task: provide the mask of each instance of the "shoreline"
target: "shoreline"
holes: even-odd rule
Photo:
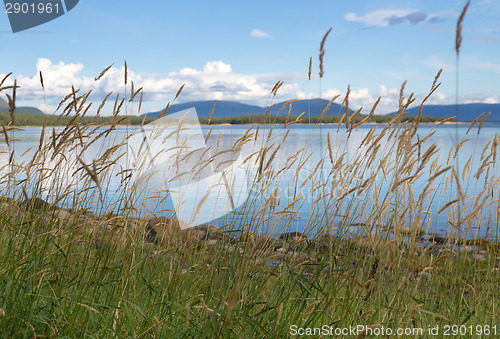
[[[263,126],[285,126],[285,123],[248,123],[236,124],[226,123],[210,124],[200,123],[201,126],[225,127],[240,126],[250,126],[254,125]],[[419,125],[470,125],[472,122],[447,122],[441,123],[438,121],[434,122],[419,122]],[[340,124],[338,123],[300,123],[288,124],[287,127],[292,126],[337,126]],[[14,125],[14,127],[18,129],[23,128],[42,128],[44,125]],[[367,122],[357,126],[376,125],[387,125],[388,122]],[[139,127],[142,125],[133,125],[119,124],[114,127]],[[68,125],[50,125],[44,127],[48,128],[54,128],[65,127]],[[112,124],[106,124],[101,126],[102,128],[109,127],[113,126]],[[496,123],[486,123],[482,126],[490,124],[493,125]],[[87,126],[92,124],[82,125],[83,126]],[[94,127],[100,124],[95,124]]]

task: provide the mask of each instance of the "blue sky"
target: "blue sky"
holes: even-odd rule
[[[12,72],[21,87],[18,104],[31,104],[51,113],[72,86],[86,90],[92,86],[95,100],[99,100],[111,91],[124,93],[123,64],[127,60],[130,80],[145,91],[143,111],[159,109],[169,102],[182,84],[187,84],[178,102],[197,100],[234,100],[263,106],[269,103],[270,90],[278,80],[285,81],[275,101],[318,97],[320,93],[318,74],[318,57],[320,42],[328,28],[333,28],[325,46],[324,68],[325,74],[321,82],[322,98],[345,93],[347,86],[351,86],[350,105],[369,110],[379,95],[383,97],[378,113],[387,113],[396,109],[400,85],[407,79],[406,93],[414,92],[419,99],[427,93],[438,70],[443,67],[442,84],[430,103],[447,104],[455,101],[455,30],[457,19],[466,1],[460,0],[425,1],[421,0],[347,1],[312,0],[308,1],[152,1],[82,0],[73,10],[53,21],[26,31],[12,34],[6,13],[0,13],[0,75]],[[462,47],[460,58],[460,102],[500,102],[500,0],[476,0],[471,3],[464,22]],[[93,85],[93,78],[109,64],[115,64],[105,78]],[[313,78],[309,82],[307,78],[309,57],[313,58]],[[44,74],[45,94],[40,88],[38,76],[40,69]]]

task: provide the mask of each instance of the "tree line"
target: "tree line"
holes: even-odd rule
[[[200,123],[204,125],[213,124],[285,124],[296,123],[300,124],[337,123],[341,121],[342,116],[338,115],[309,116],[303,116],[299,118],[295,116],[271,115],[244,115],[240,116],[203,118],[200,118]],[[14,123],[11,122],[11,115],[8,113],[0,113],[0,122],[5,125],[11,124],[17,126],[64,126],[71,122],[74,117],[70,116],[46,115],[16,113],[14,116]],[[129,125],[135,126],[149,123],[156,119],[152,117],[132,116],[87,116],[83,117],[78,117],[78,122],[83,125],[90,124],[106,124]],[[367,123],[386,123],[390,121],[393,116],[387,115],[374,115],[366,120]],[[438,122],[445,119],[441,117],[422,116],[420,121],[424,123]],[[354,117],[354,121],[350,120],[350,122],[359,123],[368,116],[360,114]],[[412,122],[415,116],[407,115],[402,117],[403,122]]]

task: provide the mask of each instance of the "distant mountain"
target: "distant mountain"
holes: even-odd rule
[[[35,114],[45,114],[39,109],[34,107],[26,106],[19,106],[21,107],[16,107],[16,113]],[[0,112],[8,112],[9,110],[9,105],[7,101],[1,98],[0,99]]]
[[[214,117],[222,117],[257,114],[264,114],[265,110],[261,107],[230,101],[217,101],[214,111]],[[167,114],[171,114],[193,107],[195,107],[199,117],[209,117],[211,111],[214,103],[214,101],[195,101],[179,104],[175,104],[169,107]],[[161,114],[163,114],[163,110],[161,111],[147,113],[147,117],[157,117]]]
[[[217,101],[215,107],[213,117],[229,117],[245,115],[262,115],[266,113],[267,108],[258,106],[245,104],[233,101]],[[323,109],[325,108],[329,101],[324,99],[313,99],[311,100],[301,100],[291,103],[292,107],[290,115],[297,116],[305,112],[305,116],[310,112],[311,116],[320,115]],[[179,104],[175,104],[169,107],[167,114],[171,114],[188,108],[195,107],[199,117],[209,117],[214,101],[195,101]],[[288,115],[289,105],[280,110],[286,102],[280,102],[273,106],[270,114],[277,115]],[[331,115],[342,114],[346,111],[342,109],[340,104],[332,103],[327,113],[325,113]],[[161,111],[147,113],[147,117],[157,117],[164,112]],[[355,111],[351,108],[351,112]]]
[[[500,122],[500,104],[471,103],[473,104],[458,104],[458,121],[465,122],[471,122],[479,115],[484,112],[488,113],[491,112],[491,115],[487,118],[486,122]],[[456,116],[456,109],[455,105],[425,105],[422,111],[422,115],[437,117],[449,117]],[[419,111],[419,106],[408,109],[408,115],[416,115]],[[394,111],[391,115],[396,113]]]

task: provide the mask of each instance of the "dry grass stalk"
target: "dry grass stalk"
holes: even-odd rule
[[[296,170],[296,172],[294,177],[294,181],[297,181],[298,176],[300,171],[304,165],[306,165],[309,160],[312,156],[312,153],[311,153],[301,162],[300,162]]]
[[[44,90],[44,85],[42,73],[40,70],[39,73],[41,86]]]
[[[301,122],[302,122],[302,116],[304,116],[305,112],[302,112],[294,121],[288,122],[285,123],[284,128],[286,128],[291,125],[297,124]],[[289,131],[288,129],[287,134]]]
[[[438,171],[430,177],[429,176],[428,182],[432,182],[435,178],[446,172],[452,168],[452,166],[448,166]]]
[[[432,84],[430,90],[426,96],[422,101],[420,111],[422,108],[422,107],[436,90],[440,87],[441,83],[438,83],[438,81],[442,73],[442,69],[440,69],[436,75]]]
[[[460,201],[460,199],[456,199],[452,200],[446,203],[437,213],[438,214],[439,214],[445,210],[452,205]]]
[[[462,180],[465,181],[465,177],[466,173],[470,171],[470,167],[472,159],[472,155],[471,155],[468,160],[465,166],[464,167],[462,175]]]
[[[381,97],[379,97],[376,101],[372,107],[372,108],[368,116],[367,116],[357,124],[354,127],[356,128],[360,126],[366,122],[368,120],[372,118],[379,103],[380,103]]]
[[[477,134],[479,135],[480,132],[483,125],[486,120],[491,114],[491,112],[490,112],[484,116],[481,120],[478,126],[478,130]]]
[[[141,109],[143,98],[143,93],[141,90],[140,103],[139,101],[138,112],[142,111],[141,110]]]
[[[364,146],[365,144],[366,143],[372,140],[373,136],[374,135],[377,128],[378,127],[373,127],[375,128],[371,128],[364,138],[362,140],[360,144],[360,148]]]
[[[309,181],[312,179],[320,167],[323,163],[323,160],[320,160],[317,164],[315,168],[303,182],[300,187],[301,188],[303,188],[307,183]]]
[[[348,136],[349,138],[351,134],[355,127],[359,126],[361,124],[355,124],[357,116],[359,115],[363,108],[364,107],[360,107],[359,109],[354,112],[350,118],[350,124],[351,122],[349,129],[348,127],[348,132],[349,132]]]
[[[458,155],[458,153],[460,149],[463,145],[465,143],[468,141],[470,141],[470,138],[466,138],[468,139],[465,139],[459,142],[455,148],[455,157],[459,156]]]
[[[496,163],[497,157],[497,148],[500,143],[500,136],[496,135],[492,143],[491,150],[492,155],[493,153],[493,163]]]
[[[68,109],[67,114],[68,116],[71,112],[72,107],[75,111],[76,114],[78,111],[77,106],[79,99],[78,97],[77,99],[77,93],[79,92],[79,88],[78,90],[75,90],[75,88],[72,84],[72,92],[73,100],[74,101],[70,102],[69,111]]]
[[[404,104],[403,106],[404,98],[404,91],[407,81],[404,81],[401,86],[400,88],[399,97],[398,107],[399,107],[398,111],[396,115],[402,114],[404,110]]]
[[[58,107],[56,108],[56,112],[60,109],[65,102],[72,96],[72,93],[70,93],[66,95],[65,98],[62,99],[59,103]]]
[[[209,116],[208,120],[208,124],[210,124],[212,118],[212,114],[213,115],[216,103],[216,101],[215,99],[211,110]]]
[[[486,152],[489,148],[492,143],[492,141],[489,141],[484,147],[480,158],[482,162],[485,156]]]
[[[308,79],[311,80],[312,64],[312,58],[311,56],[309,62],[308,75]]]
[[[330,137],[330,133],[328,131],[327,136],[327,140],[329,155],[330,160],[333,165],[334,160],[333,159],[332,149]]]
[[[128,70],[127,63],[128,62],[124,61],[124,81],[125,85],[127,85],[128,77]]]
[[[449,117],[440,121],[436,126],[440,126],[450,121],[451,121],[457,117],[455,116],[451,116],[453,117]]]
[[[181,84],[181,86],[177,92],[173,100],[174,101],[179,97],[185,85],[184,83],[182,86]]]
[[[275,96],[277,95],[277,92],[279,89],[284,83],[284,81],[278,81],[274,86],[271,91],[272,95]]]
[[[321,114],[322,116],[326,114],[328,111],[331,105],[340,95],[341,94],[334,96],[328,103],[324,109],[323,110]]]
[[[84,163],[84,162],[77,154],[77,159],[90,177],[95,183],[98,187],[100,187],[100,183],[96,169],[95,164],[93,161],[92,168],[91,170],[88,165]]]
[[[101,71],[101,73],[96,77],[93,79],[96,81],[100,80],[105,74],[113,65],[112,63],[111,65],[110,65]]]
[[[3,87],[2,87],[4,83],[8,78],[8,76],[9,78],[11,74],[12,76],[12,72],[11,72],[6,75],[4,77],[0,83],[0,91],[4,89],[7,89]]]
[[[319,62],[320,62],[319,66],[320,70],[319,75],[320,79],[323,77],[324,73],[323,64],[323,60],[325,52],[324,47],[326,40],[332,29],[331,27],[325,34],[321,42],[320,47]]]
[[[455,48],[457,57],[457,59],[460,53],[460,49],[462,41],[462,23],[463,21],[469,5],[470,5],[470,0],[468,0],[468,1],[464,7],[459,18],[457,22]]]
[[[466,132],[466,136],[469,133],[472,128],[476,123],[485,113],[484,111],[483,113],[482,113],[478,116],[471,122],[469,127]]]
[[[262,177],[262,172],[264,163],[264,159],[266,152],[267,154],[268,148],[265,147],[261,149],[258,156],[259,164],[257,172],[260,179],[261,175]]]
[[[279,325],[281,318],[283,310],[283,305],[284,307],[283,303],[281,303],[278,308],[276,322],[276,326],[280,326]]]
[[[437,147],[435,143],[433,143],[427,150],[422,157],[421,163],[416,172],[417,173],[421,171],[425,166],[430,159],[432,155],[436,154],[438,152]]]
[[[461,201],[464,202],[465,198],[465,194],[463,192],[462,187],[460,183],[459,177],[454,167],[452,170],[452,173],[455,179],[457,186],[458,194]]]
[[[141,97],[142,96],[142,92],[141,91],[143,90],[143,87],[141,87],[134,92],[133,87],[133,80],[132,82],[131,81],[132,85],[131,97],[129,101],[130,102],[132,102],[138,93],[141,92]]]
[[[120,104],[119,103],[120,94],[118,93],[116,96],[113,109],[112,113],[115,117],[119,112],[119,107],[122,105]],[[123,103],[123,100],[122,101]]]
[[[12,89],[12,97],[7,94],[9,105],[10,121],[10,125],[15,126],[15,114],[16,104],[15,106],[16,98],[16,94],[18,86],[17,85],[17,80],[18,79],[14,80],[14,85]]]
[[[293,103],[296,102],[301,101],[296,99],[294,100],[290,100],[285,102],[282,106],[279,111],[281,112],[283,110],[288,106],[288,111],[287,115],[289,116],[291,112],[292,106]]]
[[[6,142],[7,146],[10,147],[10,139],[7,132],[7,129],[3,122],[1,123],[2,125],[2,129]]]

